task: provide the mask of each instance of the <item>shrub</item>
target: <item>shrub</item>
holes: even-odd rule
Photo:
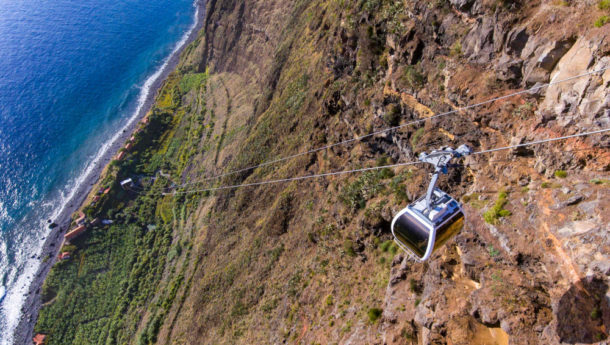
[[[412,292],[416,292],[417,290],[417,283],[415,279],[411,278],[409,281],[409,290]]]
[[[566,178],[567,176],[567,172],[563,170],[558,170],[554,172],[554,176],[558,178]]]
[[[591,311],[590,318],[593,320],[597,320],[601,315],[600,309],[597,307],[596,307]]]
[[[386,240],[380,245],[380,249],[384,252],[388,252],[388,251],[391,246],[393,242],[392,240]]]
[[[600,2],[599,0],[598,7],[599,9],[604,10],[610,9],[610,0],[601,0]]]
[[[498,195],[498,199],[493,207],[484,213],[484,218],[487,223],[492,224],[496,224],[499,218],[504,217],[510,216],[511,212],[502,208],[507,204],[507,192],[500,192]]]
[[[343,245],[343,248],[345,252],[347,255],[352,257],[356,256],[355,250],[354,250],[353,246],[353,242],[350,240],[346,240]]]
[[[383,311],[382,309],[378,308],[370,308],[367,313],[369,320],[372,323],[376,322],[381,316]]]
[[[426,81],[426,77],[420,72],[419,71],[416,66],[409,65],[405,67],[404,77],[405,79],[411,88],[418,89],[423,87]]]
[[[366,207],[366,201],[379,193],[384,189],[384,185],[380,183],[380,180],[383,176],[380,171],[370,171],[362,175],[354,182],[343,188],[338,198],[347,206],[353,209],[360,209]]]
[[[179,84],[180,91],[183,93],[187,93],[194,88],[196,88],[204,84],[207,79],[207,73],[190,73],[184,75],[180,81]]]
[[[452,45],[452,46],[450,50],[450,56],[454,57],[458,57],[461,56],[462,52],[462,46],[460,42],[458,41]]]
[[[416,146],[420,138],[421,138],[425,131],[423,127],[418,129],[414,132],[414,133],[411,138],[411,145],[414,150]]]
[[[397,126],[400,122],[401,111],[401,107],[399,105],[395,104],[394,104],[389,111],[384,114],[384,119],[389,125],[393,126]]]
[[[595,21],[594,26],[598,28],[599,28],[605,25],[610,22],[610,16],[605,15],[600,17]]]

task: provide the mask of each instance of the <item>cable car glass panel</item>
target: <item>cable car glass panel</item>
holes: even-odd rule
[[[404,249],[408,249],[419,258],[422,258],[426,252],[430,229],[426,226],[412,214],[407,209],[405,212],[396,219],[393,228],[394,235],[397,241]]]

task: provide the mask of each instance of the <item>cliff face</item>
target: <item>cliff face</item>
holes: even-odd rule
[[[190,311],[179,314],[168,344],[195,337],[229,343],[451,343],[456,344],[594,342],[605,338],[610,317],[607,300],[608,249],[608,185],[606,180],[609,160],[607,136],[597,136],[466,159],[467,168],[454,170],[440,185],[464,201],[468,215],[466,229],[425,264],[414,262],[388,244],[390,216],[406,204],[404,200],[424,192],[427,169],[398,172],[392,181],[383,176],[369,175],[242,189],[214,194],[201,205],[210,218],[195,227],[202,229],[201,249],[205,256],[185,303]],[[608,28],[595,28],[593,22],[604,14],[597,2],[509,1],[368,1],[254,2],[211,2],[199,66],[209,66],[214,76],[209,85],[222,85],[226,92],[210,93],[207,104],[217,104],[227,123],[224,133],[234,133],[213,164],[208,156],[195,163],[212,174],[238,168],[358,136],[406,121],[472,104],[517,90],[608,67]],[[226,183],[246,182],[370,165],[382,161],[410,161],[422,150],[466,143],[479,150],[608,127],[608,71],[532,92],[366,140],[227,178]],[[492,210],[499,201],[512,215],[501,217]],[[377,321],[377,309],[384,310]]]
[[[464,202],[467,219],[465,229],[423,264],[408,258],[392,243],[389,225],[393,215],[426,189],[429,170],[424,166],[177,196],[155,194],[123,196],[127,203],[142,205],[165,233],[157,253],[160,258],[146,294],[124,309],[136,320],[116,338],[131,342],[173,344],[293,343],[316,344],[480,344],[591,343],[606,339],[610,317],[608,302],[610,193],[608,135],[598,135],[466,158],[463,165],[441,178],[439,186]],[[202,36],[183,53],[181,66],[160,94],[154,113],[168,119],[157,144],[164,161],[160,166],[188,190],[282,178],[414,160],[421,151],[463,144],[481,150],[610,127],[609,94],[610,71],[583,77],[340,146],[213,180],[202,179],[345,140],[538,85],[610,67],[609,26],[595,27],[608,10],[605,2],[474,0],[426,1],[285,1],[210,0]],[[183,87],[184,76],[207,72],[196,87]],[[128,224],[131,216],[119,214],[116,221]]]

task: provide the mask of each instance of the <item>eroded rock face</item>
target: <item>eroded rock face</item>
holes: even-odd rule
[[[546,91],[544,99],[539,108],[539,114],[556,118],[557,124],[564,127],[578,123],[583,127],[591,126],[600,127],[607,127],[610,123],[610,117],[608,111],[610,103],[610,90],[608,86],[610,79],[610,71],[606,70],[602,73],[585,77],[579,78],[573,83],[553,85]],[[596,39],[590,40],[580,38],[574,44],[559,60],[552,74],[552,80],[561,80],[577,76],[585,71],[593,71],[602,70],[610,66],[610,56],[599,57],[600,42]]]

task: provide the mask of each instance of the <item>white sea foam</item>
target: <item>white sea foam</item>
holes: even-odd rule
[[[77,178],[68,182],[66,191],[62,191],[58,199],[47,205],[59,205],[39,220],[38,229],[44,229],[42,234],[36,238],[20,239],[15,243],[21,243],[20,247],[15,255],[15,262],[19,265],[8,272],[9,277],[7,280],[12,281],[16,277],[15,283],[7,287],[6,296],[0,307],[0,319],[4,321],[0,326],[0,345],[9,345],[13,344],[14,333],[21,316],[21,311],[31,284],[40,266],[41,261],[37,258],[41,253],[45,238],[49,235],[50,231],[47,226],[46,219],[57,219],[74,198],[80,186],[94,174],[94,170],[102,161],[112,146],[120,139],[123,132],[133,125],[145,104],[153,85],[164,72],[173,56],[185,45],[191,32],[196,28],[199,15],[199,7],[196,0],[193,3],[195,10],[193,23],[176,44],[173,50],[163,63],[143,84],[138,97],[137,106],[133,114],[121,128],[107,141],[100,148],[95,156],[83,170]],[[7,248],[0,248],[0,252],[7,254]],[[0,204],[0,216],[2,216],[2,208]]]

